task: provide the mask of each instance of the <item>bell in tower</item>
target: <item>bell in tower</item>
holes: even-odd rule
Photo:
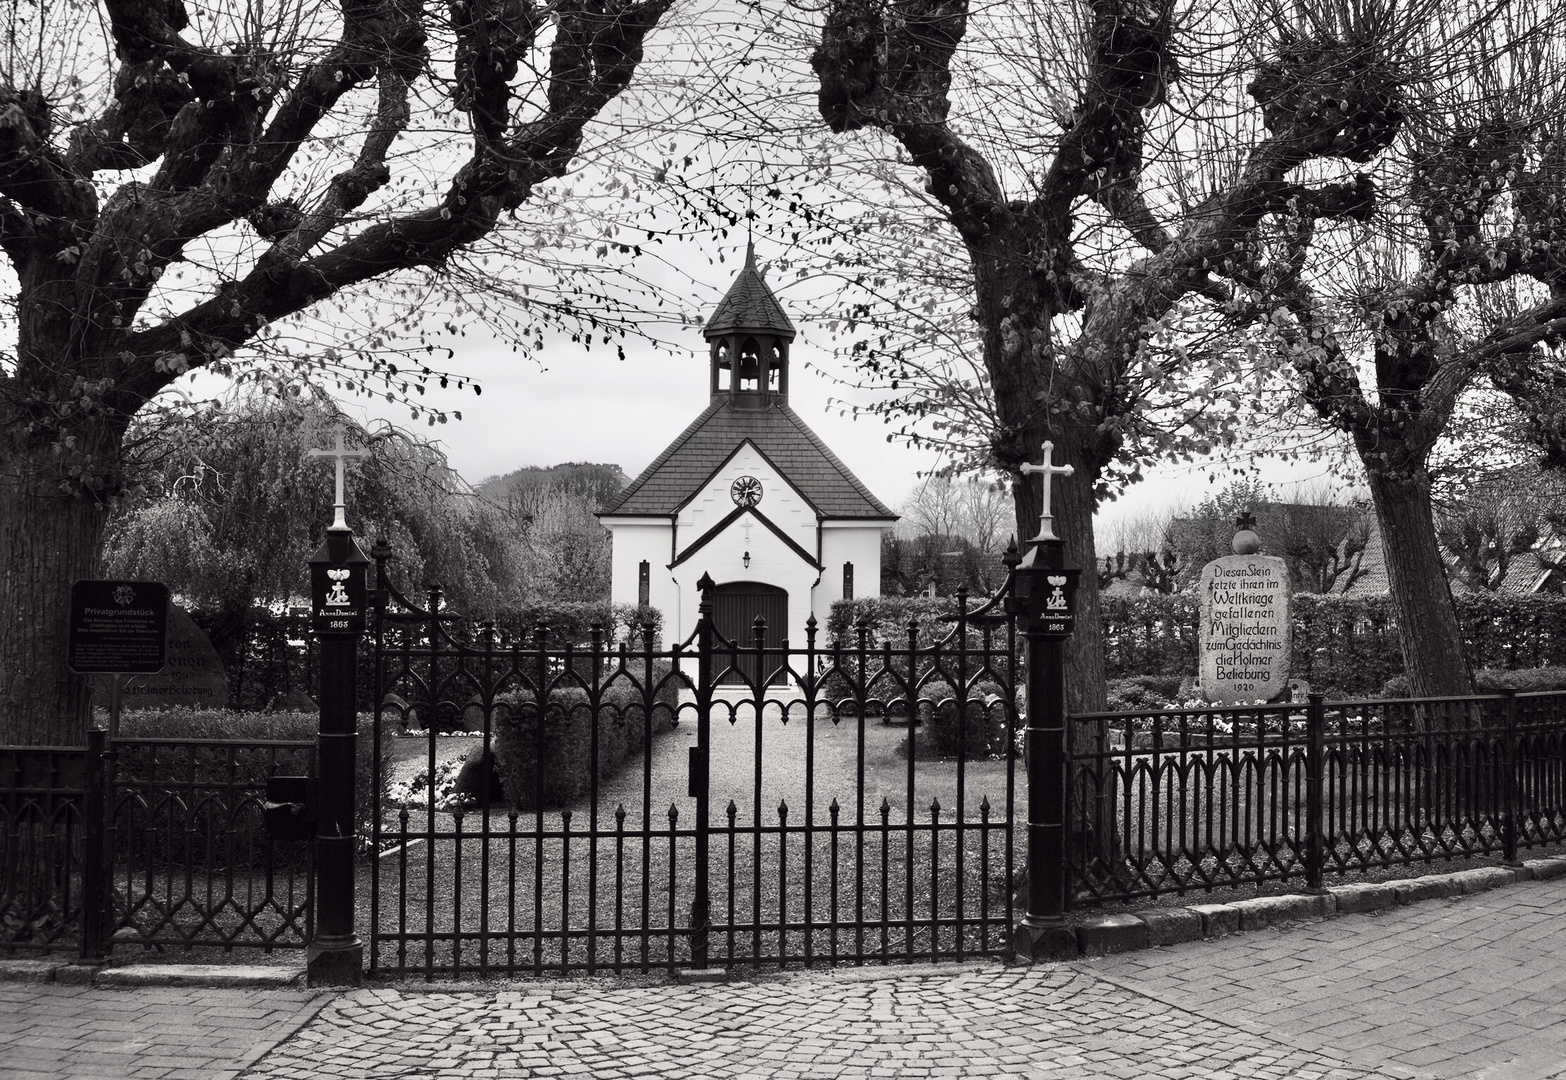
[[[753,245],[747,244],[746,264],[709,319],[704,334],[709,342],[711,362],[710,388],[713,402],[726,401],[735,409],[762,409],[788,401],[788,349],[797,332],[756,268]]]

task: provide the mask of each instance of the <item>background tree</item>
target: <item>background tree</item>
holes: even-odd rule
[[[233,372],[236,352],[264,341],[274,323],[376,279],[404,273],[403,310],[371,333],[356,357],[328,354],[282,366],[287,378],[338,363],[338,378],[363,387],[372,375],[401,395],[438,372],[383,355],[393,330],[420,318],[423,271],[453,268],[509,215],[535,200],[583,151],[589,125],[626,88],[671,0],[558,0],[552,4],[467,0],[450,5],[384,0],[338,7],[291,0],[188,10],[182,0],[104,0],[103,11],[63,2],[7,5],[0,54],[0,246],[14,271],[17,291],[14,346],[0,355],[0,741],[79,744],[87,724],[89,686],[65,669],[65,608],[70,581],[97,576],[105,506],[127,486],[124,436],[137,411],[185,372],[202,367]],[[596,325],[591,289],[573,312],[591,329]]]
[[[1544,405],[1563,381],[1554,347],[1566,325],[1566,233],[1560,225],[1566,190],[1566,149],[1561,122],[1566,74],[1558,8],[1540,3],[1501,8],[1480,21],[1467,6],[1433,6],[1422,21],[1399,31],[1412,59],[1398,81],[1397,114],[1404,119],[1391,150],[1379,159],[1373,183],[1377,198],[1357,220],[1319,221],[1286,208],[1227,260],[1224,271],[1244,285],[1242,301],[1290,365],[1298,394],[1325,424],[1347,436],[1363,466],[1386,557],[1390,592],[1411,685],[1421,695],[1466,694],[1472,687],[1433,515],[1431,455],[1450,431],[1465,397],[1483,383],[1516,400],[1542,441],[1560,430]],[[1346,28],[1369,50],[1389,14],[1372,5],[1346,13]],[[1315,23],[1298,36],[1293,52],[1314,56],[1330,28]],[[1464,49],[1437,48],[1462,38]]]
[[[1162,0],[1104,0],[1072,5],[992,5],[976,11],[962,0],[834,0],[827,9],[814,59],[821,115],[831,130],[884,132],[893,166],[874,169],[875,180],[916,171],[925,181],[925,203],[900,222],[882,197],[856,224],[942,266],[916,281],[934,281],[921,328],[941,309],[955,316],[927,339],[971,341],[977,379],[941,377],[946,370],[880,320],[854,345],[867,372],[898,387],[913,386],[889,411],[917,419],[988,398],[994,409],[984,424],[968,426],[985,464],[1012,474],[1050,438],[1077,475],[1057,485],[1056,521],[1073,564],[1097,566],[1091,518],[1117,462],[1134,463],[1157,432],[1180,427],[1196,449],[1224,434],[1227,377],[1216,362],[1193,385],[1190,347],[1205,331],[1200,316],[1229,301],[1229,292],[1210,275],[1265,217],[1291,209],[1305,217],[1362,214],[1371,195],[1364,180],[1316,182],[1305,167],[1319,159],[1367,162],[1386,146],[1401,122],[1396,40],[1361,45],[1348,27],[1324,27],[1311,49],[1295,48],[1293,18],[1260,6],[1177,10]],[[1091,630],[1073,635],[1068,646],[1070,707],[1089,712],[1104,707],[1103,644]],[[854,267],[868,282],[866,305],[903,316],[924,306],[882,296],[901,268],[862,259]],[[1019,536],[1034,535],[1040,510],[1035,484],[1013,484]],[[1079,596],[1081,628],[1098,624],[1097,578],[1089,575]],[[1201,79],[1182,79],[1181,52],[1200,57]],[[1427,7],[1416,3],[1397,18],[1420,19]],[[1162,406],[1173,418],[1154,426],[1152,413]],[[1215,361],[1233,361],[1233,353],[1212,348]],[[971,313],[971,327],[956,325],[958,313]],[[969,271],[958,280],[959,252]]]
[[[1495,591],[1503,586],[1517,557],[1533,552],[1543,564],[1562,543],[1561,520],[1566,511],[1566,479],[1535,466],[1524,465],[1492,474],[1477,484],[1449,492],[1437,508],[1437,536],[1452,563],[1453,572],[1470,590]]]
[[[213,615],[213,644],[226,655],[243,643],[253,609],[307,602],[308,562],[333,514],[334,475],[307,451],[330,444],[337,424],[347,427],[349,443],[370,449],[371,457],[351,467],[350,523],[363,538],[388,538],[396,556],[390,567],[395,581],[416,595],[426,584],[440,583],[454,607],[487,615],[515,604],[521,597],[526,552],[499,511],[474,497],[432,444],[386,424],[367,430],[351,422],[323,395],[297,402],[250,395],[228,408],[210,410],[175,429],[133,424],[128,435],[136,490],[118,504],[106,527],[104,570],[110,576],[164,581],[181,603]]]
[[[932,475],[925,477],[898,509],[899,520],[895,529],[883,535],[881,550],[881,594],[901,596],[925,595],[952,596],[962,587],[975,596],[993,595],[1005,581],[1006,569],[999,559],[1011,534],[1014,512],[1005,485],[975,476]]]

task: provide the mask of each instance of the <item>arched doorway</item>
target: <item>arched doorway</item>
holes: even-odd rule
[[[753,681],[758,678],[754,628],[755,620],[759,617],[765,621],[764,646],[768,649],[781,649],[785,637],[788,615],[788,594],[783,588],[762,583],[741,581],[721,584],[712,589],[714,626],[722,636],[742,649],[752,649],[748,656],[742,651],[737,664],[738,672],[731,671],[719,681],[726,684],[740,684],[744,681],[739,673]],[[769,654],[764,659],[768,672],[777,671],[770,681],[784,682],[783,659]],[[729,665],[721,653],[716,662],[719,670]]]

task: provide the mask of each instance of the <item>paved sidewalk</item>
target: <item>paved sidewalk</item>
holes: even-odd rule
[[[7,1080],[72,1080],[101,1077],[116,1080],[228,1080],[307,1021],[322,1001],[317,992],[180,986],[121,988],[0,981],[0,1078]]]
[[[495,1077],[710,1078],[1059,1078],[1133,1077],[1225,1080],[1426,1076],[1478,1080],[1566,1080],[1566,882],[1565,878],[1453,899],[1071,964],[1008,969],[998,964],[808,972],[726,985],[590,981],[379,987],[319,998],[304,990],[98,987],[0,982],[0,1077],[10,1080],[113,1076],[136,1080]]]
[[[601,1080],[644,1078],[792,1080],[871,1077],[948,1078],[1208,1077],[1217,1080],[1312,1077],[1353,1080],[1381,1075],[1372,1070],[1339,1066],[1327,1055],[1303,1051],[1135,995],[1069,966],[1011,969],[991,964],[959,970],[922,968],[915,974],[880,970],[865,976],[809,973],[761,983],[651,987],[579,984],[485,993],[426,994],[379,988],[346,995],[327,1007],[306,1030],[243,1075],[288,1080],[322,1077],[493,1077],[499,1080],[576,1075]]]
[[[1292,1046],[1334,1053],[1363,1067],[1391,1063],[1437,1077],[1519,1080],[1566,1076],[1566,880],[1522,884],[1477,895],[1436,900],[1364,914],[1105,958],[1083,966],[1133,993],[1175,1003],[1217,1022],[1257,1025]]]

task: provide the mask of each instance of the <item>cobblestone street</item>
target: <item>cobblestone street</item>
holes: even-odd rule
[[[496,1077],[710,1078],[963,1077],[1338,1078],[1423,1076],[1480,1080],[1548,1080],[1566,1073],[1566,877],[1462,897],[1062,965],[1007,969],[998,964],[805,972],[725,985],[607,980],[381,987],[319,997],[307,991],[174,987],[112,988],[0,982],[0,1076],[25,1080],[110,1076],[139,1080]]]

